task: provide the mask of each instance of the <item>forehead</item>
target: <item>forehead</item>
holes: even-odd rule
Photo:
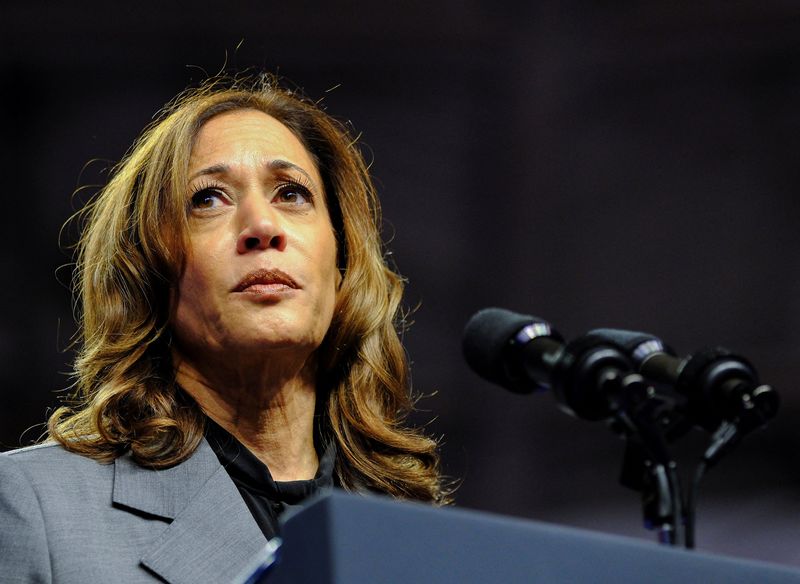
[[[203,167],[215,164],[238,165],[260,165],[273,160],[282,159],[302,167],[319,180],[317,168],[310,154],[293,132],[272,116],[257,110],[242,109],[218,114],[203,124],[196,135],[192,148],[189,163],[190,173]]]

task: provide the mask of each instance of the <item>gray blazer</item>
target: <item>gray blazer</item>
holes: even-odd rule
[[[151,470],[140,467],[127,455],[110,464],[102,464],[49,443],[0,454],[0,580],[4,583],[28,582],[61,584],[103,582],[188,584],[230,582],[267,543],[235,486],[205,439],[190,459],[168,470]]]

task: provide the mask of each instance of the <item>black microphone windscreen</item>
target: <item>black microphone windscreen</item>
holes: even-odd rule
[[[660,340],[656,337],[647,333],[617,329],[602,328],[589,331],[586,336],[595,336],[611,342],[624,349],[630,353],[640,345],[647,342],[656,341]]]
[[[472,316],[465,327],[462,345],[463,353],[468,364],[477,374],[488,380],[505,386],[507,377],[504,364],[504,352],[510,340],[522,329],[531,323],[543,321],[532,316],[519,314],[505,309],[497,308],[484,308]]]

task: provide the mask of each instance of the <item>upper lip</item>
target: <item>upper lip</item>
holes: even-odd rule
[[[250,286],[257,285],[282,284],[292,288],[300,288],[293,278],[284,272],[278,269],[259,269],[249,273],[233,288],[232,292],[241,292]]]

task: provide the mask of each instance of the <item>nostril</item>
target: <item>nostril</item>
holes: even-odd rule
[[[260,242],[259,238],[255,237],[249,237],[244,241],[246,249],[251,250],[256,248],[259,246]]]

